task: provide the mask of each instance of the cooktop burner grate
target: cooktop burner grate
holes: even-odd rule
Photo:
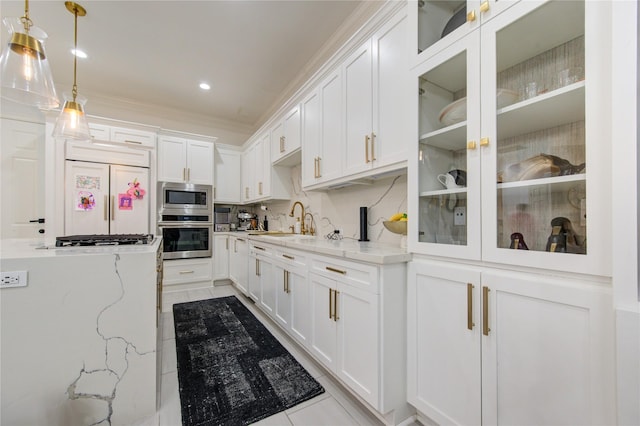
[[[144,244],[148,244],[152,242],[154,238],[152,234],[115,234],[111,235],[99,234],[94,235],[76,235],[57,237],[56,240],[56,247],[88,246],[111,245],[121,245]]]

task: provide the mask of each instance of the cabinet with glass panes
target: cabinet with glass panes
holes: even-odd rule
[[[427,44],[416,55],[412,74],[415,79],[417,147],[409,166],[409,193],[418,195],[409,201],[409,212],[417,219],[409,223],[409,248],[416,253],[601,275],[606,275],[610,267],[610,255],[604,250],[610,237],[599,223],[608,223],[609,145],[607,134],[609,95],[607,89],[610,74],[606,57],[607,35],[607,6],[601,2],[555,0],[543,2],[492,2],[489,7],[496,12],[473,25],[468,22],[429,44],[425,35],[418,40]],[[414,17],[437,19],[435,11],[453,7],[455,2],[425,1],[414,4]],[[471,2],[462,2],[459,6],[470,7]]]

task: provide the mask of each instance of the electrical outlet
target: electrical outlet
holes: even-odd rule
[[[455,207],[454,210],[454,225],[457,226],[465,226],[466,224],[466,208],[464,207]]]
[[[21,287],[27,286],[27,271],[13,271],[9,272],[0,272],[0,288]]]

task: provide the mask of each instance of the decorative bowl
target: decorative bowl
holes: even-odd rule
[[[439,121],[443,124],[447,126],[466,120],[467,112],[467,107],[466,96],[453,102],[444,107],[440,112],[439,117]],[[517,92],[506,89],[497,89],[497,108],[499,109],[512,104],[518,100],[519,96]]]
[[[407,235],[407,221],[383,221],[383,226],[384,224],[385,228],[391,232],[396,234]]]

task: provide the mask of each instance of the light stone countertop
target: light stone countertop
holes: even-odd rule
[[[331,240],[318,236],[296,235],[286,236],[252,235],[248,232],[218,232],[213,235],[229,235],[247,239],[253,242],[261,242],[293,249],[303,250],[308,252],[339,257],[347,259],[376,264],[383,264],[402,263],[410,261],[412,257],[406,248],[377,242],[360,242],[353,239]]]
[[[55,242],[51,242],[36,238],[14,239],[0,239],[0,259],[4,260],[11,259],[41,258],[61,256],[94,255],[118,253],[121,254],[133,254],[155,252],[157,251],[162,240],[161,236],[156,236],[151,244],[121,245],[88,246],[70,247],[55,247]]]

